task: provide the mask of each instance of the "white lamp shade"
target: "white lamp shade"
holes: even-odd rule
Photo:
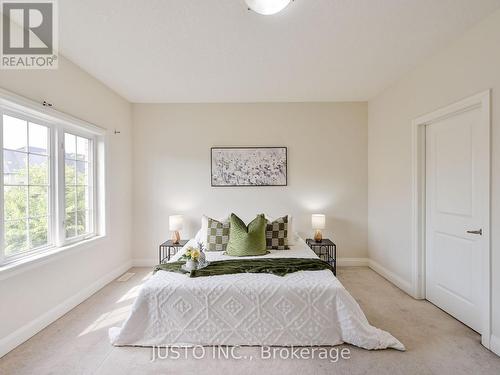
[[[315,229],[325,229],[326,220],[325,215],[321,214],[312,214],[311,220],[312,228]]]
[[[170,231],[177,231],[182,230],[183,224],[183,216],[181,215],[172,215],[170,216],[169,217],[169,227]]]
[[[288,6],[291,0],[245,0],[248,7],[252,10],[259,14],[264,15],[272,15],[278,13]]]

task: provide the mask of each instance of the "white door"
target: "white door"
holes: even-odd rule
[[[426,129],[426,294],[428,300],[478,332],[482,332],[483,303],[484,289],[482,270],[485,259],[485,251],[489,251],[488,237],[489,203],[489,124],[484,119],[484,110],[479,107],[472,107],[431,123]]]

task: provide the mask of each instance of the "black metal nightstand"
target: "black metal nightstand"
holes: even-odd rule
[[[306,239],[307,245],[323,260],[331,264],[333,268],[335,277],[336,275],[336,244],[329,239],[324,239],[320,242],[317,242],[313,239]]]
[[[177,251],[185,245],[188,241],[186,240],[180,240],[178,244],[174,244],[172,240],[169,240],[159,245],[159,264],[162,264],[164,262],[169,261],[171,256],[176,254]]]

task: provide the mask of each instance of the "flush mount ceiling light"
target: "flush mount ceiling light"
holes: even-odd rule
[[[253,11],[262,15],[272,15],[278,13],[288,6],[287,5],[292,1],[290,0],[245,0],[246,3],[249,9],[253,10]]]

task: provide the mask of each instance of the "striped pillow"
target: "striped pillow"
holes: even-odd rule
[[[266,248],[266,239],[265,237],[267,220],[265,218],[263,213],[259,215],[247,225],[237,216],[233,213],[230,218],[230,236],[226,254],[232,256],[253,256],[264,255],[267,253]]]

